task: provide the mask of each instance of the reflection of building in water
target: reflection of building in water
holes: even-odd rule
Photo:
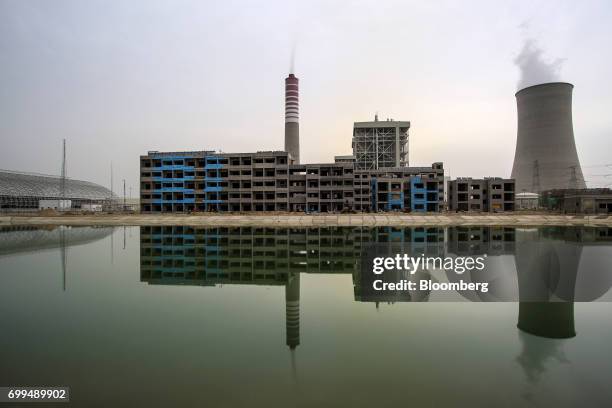
[[[201,228],[177,226],[159,227],[141,227],[141,280],[153,284],[182,284],[211,286],[223,284],[285,285],[287,344],[292,349],[299,345],[299,318],[300,272],[352,273],[356,256],[355,252],[362,238],[359,230],[347,230],[339,228],[284,229],[240,227]]]
[[[487,253],[489,255],[513,254],[515,249],[514,245],[515,239],[515,228],[498,226],[493,227],[479,226],[459,226],[448,229],[448,252],[460,255],[471,255]]]
[[[207,285],[221,283],[286,284],[289,272],[316,272],[352,273],[356,256],[361,240],[370,240],[360,229],[327,228],[293,229],[237,227],[202,228],[177,226],[169,227],[141,227],[141,278],[151,283],[182,283]]]
[[[35,252],[47,249],[54,249],[62,247],[62,236],[66,247],[90,243],[104,238],[112,233],[113,227],[57,227],[53,226],[47,227],[25,226],[2,226],[0,229],[0,256],[20,253]]]
[[[303,265],[303,234],[296,234],[290,230],[285,230],[286,234],[278,234],[278,230],[265,228],[199,228],[184,226],[141,226],[141,280],[153,284],[179,284],[213,286],[219,284],[285,285],[287,344],[292,349],[299,345],[299,302],[300,286],[299,273]],[[292,249],[297,247],[300,249],[295,253]]]
[[[417,257],[422,255],[429,256],[444,256],[444,229],[437,227],[400,228],[394,227],[379,227],[374,229],[371,235],[372,239],[363,246],[363,250],[376,252],[376,256],[383,256],[382,251],[388,256],[393,257],[397,254],[405,254]],[[360,250],[353,272],[354,300],[362,302],[373,302],[377,304],[382,303],[428,301],[429,291],[415,291],[395,290],[375,291],[371,289],[374,279],[381,278],[368,274],[362,277],[362,251]],[[385,271],[384,280],[388,282],[398,282],[405,279],[416,281],[420,279],[431,279],[428,270],[421,269],[414,275],[409,276],[405,271]]]
[[[605,228],[543,228],[526,231],[508,227],[459,227],[446,229],[435,227],[403,228],[383,227],[376,228],[358,227],[290,228],[148,226],[141,228],[141,280],[153,284],[180,284],[213,286],[219,284],[284,285],[286,295],[287,343],[291,348],[299,345],[299,303],[300,273],[351,273],[353,278],[355,300],[363,302],[395,302],[428,300],[428,293],[412,294],[406,291],[367,293],[362,289],[361,262],[362,251],[372,244],[391,243],[386,248],[391,253],[433,256],[455,255],[460,256],[486,254],[500,258],[515,256],[518,273],[515,278],[512,262],[505,264],[497,276],[488,270],[470,276],[458,275],[461,279],[470,279],[474,282],[492,280],[491,287],[498,287],[506,291],[490,291],[485,298],[461,292],[465,298],[479,301],[516,299],[517,285],[520,291],[519,328],[528,332],[547,337],[568,337],[573,335],[573,296],[581,249],[585,245],[604,245],[612,241],[612,230]],[[566,300],[562,302],[538,304],[542,300]],[[601,284],[603,293],[608,290],[609,286]],[[554,292],[547,282],[555,283]],[[543,283],[542,272],[548,277]]]
[[[443,241],[443,229],[439,228],[352,228],[336,227],[314,228],[281,228],[221,227],[215,228],[180,226],[141,226],[141,279],[150,283],[208,285],[223,283],[286,284],[289,272],[324,273],[353,273],[360,256],[362,244],[373,242],[405,242],[412,251],[426,254],[431,243]]]
[[[181,226],[141,226],[141,281],[153,284],[180,284],[210,286],[225,284],[285,285],[286,303],[287,345],[294,349],[299,343],[299,311],[300,273],[342,273],[353,274],[354,282],[359,282],[358,268],[362,245],[372,242],[388,242],[399,243],[419,253],[429,253],[433,243],[443,242],[444,230],[440,228],[361,228],[326,227],[322,228],[281,228],[221,227],[214,228]],[[355,285],[355,299],[363,301],[377,301],[361,299],[359,285]]]

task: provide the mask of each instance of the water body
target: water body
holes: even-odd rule
[[[203,406],[212,407],[267,406],[411,406],[612,407],[612,358],[612,307],[606,263],[612,256],[612,230],[599,228],[552,227],[523,229],[495,227],[419,228],[206,228],[177,226],[112,228],[62,227],[45,229],[8,227],[0,228],[0,359],[0,385],[54,385],[71,387],[71,406]],[[365,245],[395,242],[412,253],[464,255],[485,254],[495,266],[489,276],[470,276],[470,280],[487,279],[495,289],[483,296],[473,293],[368,294],[363,285],[360,256]],[[544,291],[560,302],[514,301]],[[421,271],[440,282],[451,282],[454,276],[438,271]],[[545,284],[534,276],[534,272],[547,270]]]

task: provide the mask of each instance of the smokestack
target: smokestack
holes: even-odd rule
[[[517,192],[526,191],[537,193],[551,189],[586,188],[585,182],[576,149],[573,130],[572,115],[572,97],[573,85],[569,83],[553,82],[528,87],[516,92],[518,120],[517,140],[513,167],[511,177],[516,180],[516,188]]]
[[[299,164],[300,160],[299,155],[299,94],[298,96],[299,80],[292,72],[285,80],[285,139],[284,150],[289,153],[290,153],[294,161],[294,163]]]

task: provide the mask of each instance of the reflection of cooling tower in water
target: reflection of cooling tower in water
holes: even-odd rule
[[[519,286],[519,314],[517,327],[525,332],[538,336],[550,338],[567,338],[575,336],[574,317],[574,294],[577,274],[582,248],[574,243],[555,240],[547,240],[540,236],[539,230],[516,230],[516,263]]]
[[[526,191],[538,193],[548,189],[586,188],[584,179],[576,149],[573,130],[572,115],[572,97],[573,85],[568,83],[546,83],[525,88],[516,93],[518,120],[517,140],[513,167],[511,177],[516,180],[516,188],[517,192]]]
[[[291,349],[295,349],[300,343],[300,273],[290,273],[285,289],[286,303],[286,343]]]
[[[523,331],[537,336],[551,338],[569,338],[575,336],[574,315],[574,302],[519,302],[519,314],[517,327]]]

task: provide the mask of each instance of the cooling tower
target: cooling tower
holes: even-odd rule
[[[299,98],[298,94],[299,82],[298,78],[294,74],[290,74],[285,80],[285,142],[284,147],[286,152],[290,153],[296,164],[299,164]]]
[[[516,180],[516,192],[526,191],[538,193],[551,189],[586,188],[575,145],[572,120],[572,84],[556,82],[537,85],[524,88],[516,93],[518,120],[517,140],[513,168],[511,177]]]

